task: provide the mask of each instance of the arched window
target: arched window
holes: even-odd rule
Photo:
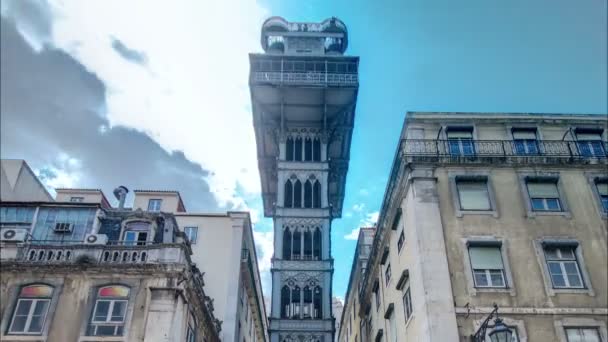
[[[301,208],[302,206],[302,184],[298,179],[294,184],[294,189],[293,194],[294,192],[293,201],[293,207],[296,208]]]
[[[296,286],[292,289],[291,294],[291,300],[290,315],[288,315],[292,318],[299,318],[301,311],[301,290],[299,286]]]
[[[288,318],[289,316],[290,300],[290,291],[289,287],[286,285],[282,287],[281,292],[281,317],[284,318]]]
[[[304,141],[304,160],[307,161],[312,161],[313,159],[313,144],[311,138],[307,137]]]
[[[314,183],[313,190],[313,208],[321,208],[321,186],[319,181],[317,179]]]
[[[304,253],[303,259],[307,260],[311,260],[312,259],[313,245],[312,247],[313,242],[312,233],[311,231],[307,229],[303,234],[304,242],[304,248],[303,255]]]
[[[314,288],[314,295],[313,293],[314,302],[314,306],[313,317],[316,319],[321,319],[323,315],[322,312],[322,289],[319,285]]]
[[[313,161],[320,161],[321,159],[321,143],[319,138],[315,138],[313,141]]]
[[[293,232],[293,239],[292,256],[294,260],[298,260],[301,259],[301,248],[302,250],[301,243],[302,235],[300,231],[297,229]]]
[[[291,240],[292,235],[288,227],[284,229],[283,234],[283,249],[282,247],[283,254],[282,256],[284,260],[291,260],[291,249],[292,251],[291,245],[292,241]]]
[[[130,291],[129,287],[118,285],[112,285],[99,288],[96,295],[96,299],[90,320],[87,330],[87,336],[122,336],[124,333],[124,328]]]
[[[30,284],[22,287],[20,290],[8,331],[10,334],[42,334],[53,293],[53,287],[45,284]]]
[[[287,180],[284,187],[284,207],[289,208],[293,207],[293,185],[291,181],[292,180]]]
[[[302,318],[313,318],[313,310],[314,312],[313,303],[313,290],[309,286],[305,286],[303,290],[303,303]]]
[[[302,151],[303,153],[302,146],[302,138],[300,137],[295,138],[294,159],[296,161],[302,161]]]
[[[289,161],[293,161],[294,159],[294,142],[292,137],[288,137],[286,141],[286,160]]]
[[[322,256],[321,255],[322,240],[321,237],[321,231],[318,227],[314,229],[313,238],[313,249],[314,247],[313,254],[313,259],[316,260],[321,260]]]
[[[312,208],[313,206],[313,188],[312,184],[310,180],[307,180],[304,185],[304,207],[307,208]]]

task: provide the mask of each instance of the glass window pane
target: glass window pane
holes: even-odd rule
[[[574,249],[570,247],[563,247],[559,249],[561,254],[561,259],[575,259]]]
[[[33,315],[43,315],[45,314],[48,307],[49,301],[45,300],[38,300],[34,309]]]
[[[19,300],[17,308],[15,312],[15,315],[28,315],[31,305],[33,301],[31,300],[26,300],[20,299],[22,300]]]
[[[593,141],[594,140],[601,140],[601,134],[599,133],[577,133],[576,136],[577,136],[577,140]]]
[[[598,192],[601,196],[608,196],[608,183],[598,182],[596,185]]]
[[[24,332],[25,330],[25,326],[27,318],[27,316],[15,316],[11,327],[9,332]]]
[[[549,260],[558,259],[557,248],[551,247],[548,247],[544,248],[544,251],[546,259]]]
[[[93,321],[100,321],[105,322],[107,319],[110,303],[110,301],[104,300],[98,300],[97,303],[94,315]]]
[[[32,316],[28,330],[29,333],[40,333],[42,330],[42,326],[44,321],[44,317],[42,316]]]
[[[125,301],[115,301],[113,306],[112,315],[110,320],[113,322],[121,322],[124,320],[127,302]]]
[[[553,274],[560,275],[563,273],[559,262],[549,262],[548,264],[550,273],[553,275]]]
[[[534,211],[538,211],[545,210],[545,203],[544,199],[531,199],[531,204],[532,208]]]
[[[580,329],[582,333],[583,339],[583,341],[588,342],[601,342],[598,330],[594,328],[588,329],[590,328],[585,328],[587,329]]]
[[[557,211],[561,210],[559,199],[555,198],[545,199],[547,206],[547,210],[553,211]]]
[[[112,325],[98,325],[96,331],[95,336],[112,336],[116,335],[116,326]]]
[[[485,271],[483,270],[475,270],[474,273],[475,281],[475,285],[481,287],[488,286],[488,282]]]
[[[505,285],[504,281],[503,272],[500,270],[491,270],[490,272],[491,284],[492,286],[497,287],[504,287]]]

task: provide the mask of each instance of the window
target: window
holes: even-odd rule
[[[88,336],[122,336],[124,333],[124,327],[130,289],[124,286],[114,285],[102,287],[98,290],[87,333]]]
[[[526,184],[532,210],[535,211],[562,211],[562,205],[560,199],[557,182],[557,179],[553,179],[549,180],[527,180]]]
[[[404,232],[404,230],[402,229],[399,237],[397,243],[398,251],[400,252],[402,248],[405,241]]]
[[[490,197],[488,189],[487,179],[476,179],[456,178],[456,185],[460,207],[461,210],[473,210],[486,211],[491,210],[491,206]]]
[[[473,128],[448,128],[447,133],[448,145],[450,154],[458,156],[459,155],[474,155],[475,153],[473,142]]]
[[[70,202],[73,202],[80,203],[84,201],[84,197],[70,197]]]
[[[376,306],[376,310],[378,310],[380,305],[380,301],[379,290],[378,281],[377,279],[374,285],[373,291],[375,299]]]
[[[472,269],[475,287],[482,288],[506,288],[504,269],[500,246],[469,246],[468,250]]]
[[[605,156],[605,153],[601,136],[602,130],[581,130],[579,129],[576,131],[577,145],[580,155],[587,157],[596,157]]]
[[[411,317],[413,312],[412,305],[411,294],[409,285],[408,285],[403,296],[403,302],[404,312],[405,322],[408,322]]]
[[[54,289],[50,285],[40,285],[30,285],[22,287],[13,312],[13,316],[8,331],[9,334],[30,334],[41,335],[42,333]]]
[[[123,238],[125,245],[135,246],[133,245],[145,245],[149,242],[150,228],[150,223],[146,222],[132,222],[127,224]]]
[[[394,311],[389,318],[390,336],[390,341],[393,342],[397,342],[397,336],[396,321]]]
[[[600,336],[597,328],[565,328],[567,339],[568,342],[601,342]]]
[[[519,128],[517,129],[513,129],[512,132],[515,153],[519,155],[533,155],[538,154],[539,151],[537,138],[536,129],[523,129]]]
[[[148,203],[148,211],[153,212],[160,212],[161,209],[162,199],[150,199]]]
[[[198,232],[198,227],[194,226],[190,227],[186,227],[185,226],[184,231],[187,237],[191,244],[196,244],[197,240]]]
[[[544,252],[547,265],[553,288],[584,288],[583,282],[576,255],[576,246],[558,246],[546,245],[544,248]]]
[[[596,179],[595,184],[601,203],[601,208],[602,208],[604,212],[608,213],[608,180],[597,180]]]
[[[36,208],[34,207],[4,207],[0,207],[0,225],[4,226],[8,225],[12,226],[17,225],[21,225],[27,227],[31,225]]]
[[[186,338],[186,342],[195,342],[197,341],[196,326],[196,322],[194,316],[190,313],[190,318],[188,322]]]
[[[386,266],[385,273],[385,284],[387,287],[390,282],[391,276],[391,267],[390,263]]]

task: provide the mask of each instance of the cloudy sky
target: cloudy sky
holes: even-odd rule
[[[335,221],[332,230],[335,264],[335,295],[344,297],[358,227],[375,222],[401,126],[406,110],[439,111],[536,112],[567,113],[607,113],[606,1],[596,0],[580,1],[560,0],[515,0],[500,4],[479,0],[456,2],[448,0],[368,1],[283,1],[279,0],[165,1],[64,1],[2,0],[1,5],[1,30],[0,153],[3,158],[25,158],[49,187],[99,187],[109,194],[119,183],[131,188],[175,189],[181,192],[189,211],[208,212],[236,209],[252,211],[266,295],[269,291],[269,259],[272,254],[271,220],[260,217],[261,203],[248,86],[248,52],[259,52],[259,28],[266,16],[281,15],[292,21],[318,21],[338,15],[349,27],[349,54],[361,56],[361,82],[343,218]]]

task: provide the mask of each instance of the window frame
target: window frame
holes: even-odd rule
[[[549,275],[553,289],[583,289],[586,287],[578,261],[576,257],[576,250],[577,246],[556,246],[549,245],[543,246],[543,250],[546,264],[549,271]],[[575,286],[571,285],[565,265],[566,263],[575,265],[579,282],[580,282],[580,286]],[[560,271],[560,275],[565,285],[563,286],[559,286],[555,284],[553,274],[551,271],[550,263],[559,265]],[[557,254],[557,258],[549,258],[546,251],[550,248],[555,249]],[[562,256],[562,254],[566,249],[571,250],[573,257],[569,258]]]
[[[198,240],[198,226],[184,226],[184,232],[188,239],[191,245],[196,244]],[[195,239],[194,237],[193,241],[188,233],[189,230],[195,232]]]
[[[71,196],[69,202],[74,203],[80,203],[84,202],[84,197],[82,196]]]
[[[46,336],[50,324],[46,324],[52,319],[52,314],[55,310],[57,293],[60,293],[60,289],[57,288],[62,285],[56,284],[35,282],[16,285],[12,291],[14,293],[8,298],[12,297],[17,298],[11,302],[12,307],[8,307],[6,311],[12,313],[9,315],[4,315],[3,319],[5,326],[4,331],[7,336]],[[29,328],[35,307],[34,303],[45,301],[48,301],[42,322],[40,332],[11,331],[15,320],[18,307],[21,300],[31,300],[35,301],[30,306],[27,316],[26,325]],[[20,293],[24,289],[31,286],[44,286],[52,288],[50,296],[24,296]]]
[[[450,156],[457,157],[469,157],[467,158],[475,157],[477,154],[475,143],[477,140],[477,130],[474,124],[468,125],[445,125],[443,129],[447,152]],[[449,138],[449,131],[459,131],[461,132],[470,131],[471,135],[471,139],[457,138]],[[464,146],[463,142],[470,143],[471,153],[464,153]],[[452,153],[452,143],[458,141],[458,153]]]
[[[468,292],[471,296],[475,296],[481,293],[509,293],[510,296],[516,296],[516,289],[509,260],[509,243],[507,239],[490,235],[488,236],[466,236],[461,239],[461,244],[465,277]],[[469,251],[469,247],[499,247],[503,266],[503,278],[505,283],[505,287],[477,287],[474,278],[474,274]]]
[[[456,217],[461,218],[465,215],[490,215],[495,218],[499,218],[499,213],[494,188],[491,179],[491,173],[488,171],[470,171],[463,169],[448,172],[449,185],[450,189],[453,208]],[[467,181],[485,181],[487,188],[490,205],[490,210],[475,210],[461,209],[459,191],[456,183],[460,180]]]
[[[404,228],[402,228],[397,241],[397,246],[398,254],[400,254],[405,244],[405,239]]]
[[[384,270],[385,286],[386,287],[388,287],[392,278],[392,271],[390,261],[387,265]]]
[[[148,203],[147,210],[149,212],[161,212],[162,205],[163,199],[161,198],[150,198],[152,199],[148,199]],[[152,206],[152,203],[158,203],[158,209],[155,209],[156,206]]]
[[[537,172],[526,171],[522,172],[518,172],[518,178],[520,186],[520,190],[527,214],[527,217],[532,218],[539,216],[561,216],[570,219],[572,216],[563,184],[563,180],[559,172]],[[531,198],[528,191],[527,182],[530,180],[543,182],[543,181],[556,183],[561,209],[561,211],[537,211],[533,210],[532,205]]]
[[[52,298],[37,298],[19,297],[16,302],[14,308],[11,318],[8,325],[7,335],[42,335],[44,330],[47,319]],[[13,328],[19,307],[19,306],[22,301],[31,301],[28,311],[27,315],[25,315],[26,319],[23,331],[14,331]],[[43,315],[40,315],[42,318],[41,328],[39,332],[37,331],[34,332],[30,331],[32,320],[36,306],[40,302],[46,302],[47,304]]]
[[[558,294],[586,294],[590,296],[595,296],[595,294],[585,261],[583,253],[583,248],[580,241],[573,239],[561,237],[541,237],[533,241],[534,247],[539,265],[541,269],[541,273],[545,290],[548,296],[555,296]],[[544,249],[546,245],[557,246],[576,246],[575,250],[575,254],[582,281],[585,286],[584,288],[554,288],[553,284],[546,260]]]
[[[541,148],[542,144],[541,143],[542,140],[539,128],[535,126],[508,126],[509,134],[513,143],[513,149],[512,154],[519,156],[536,156],[544,154]],[[535,149],[536,147],[536,152],[532,153],[528,151],[528,143],[533,139],[515,139],[515,131],[521,131],[534,132],[535,136],[534,143]],[[517,149],[517,141],[524,141],[524,149],[527,150],[523,153],[519,153]]]
[[[469,243],[467,247],[467,253],[469,253],[469,261],[471,265],[471,269],[473,278],[473,284],[477,289],[484,288],[496,288],[505,289],[509,287],[509,285],[506,278],[504,262],[502,252],[502,244],[481,244]],[[502,269],[475,269],[473,266],[473,261],[470,254],[471,252],[471,248],[485,248],[496,248],[501,258]],[[502,286],[495,286],[492,281],[492,271],[499,271],[502,279]],[[488,285],[482,285],[478,284],[477,280],[477,272],[482,270]]]
[[[583,328],[590,329],[596,329],[602,342],[608,341],[608,332],[606,326],[606,322],[598,320],[592,318],[574,317],[566,317],[554,321],[554,326],[557,337],[557,342],[569,342],[566,331],[566,329],[572,329],[570,328],[579,329]]]
[[[603,220],[604,224],[608,218],[608,210],[605,210],[603,205],[601,196],[597,187],[597,183],[601,183],[608,182],[608,178],[605,173],[599,172],[586,172],[585,174],[589,185],[593,194],[594,200],[596,203],[596,207],[598,212],[600,216]]]
[[[411,320],[413,316],[413,308],[411,296],[411,289],[410,285],[409,280],[408,280],[404,287],[405,290],[403,292],[402,301],[404,313],[405,324],[407,325]]]
[[[128,336],[128,329],[130,325],[130,320],[133,303],[133,299],[135,295],[136,289],[133,285],[117,283],[112,284],[100,283],[98,285],[91,288],[90,297],[92,300],[89,309],[89,316],[84,322],[84,330],[83,335],[88,337],[109,337],[111,338],[124,337]],[[110,321],[99,321],[95,320],[95,316],[99,301],[110,301],[111,303],[108,309],[107,317],[110,317]],[[115,296],[99,296],[100,290],[107,287],[122,287],[128,289],[128,293],[125,297]],[[111,321],[111,317],[115,302],[125,302],[124,313],[120,322],[116,321]],[[97,334],[98,326],[114,326],[114,334],[110,335],[101,335]],[[117,330],[122,327],[122,334],[116,334]]]
[[[605,130],[600,127],[576,127],[573,131],[573,136],[576,143],[576,147],[578,155],[582,157],[589,158],[606,158],[608,155],[608,151],[606,151],[604,136]],[[585,139],[579,140],[579,134],[596,134],[600,138],[597,140],[593,140]],[[596,152],[592,146],[593,142],[598,142],[599,144],[600,154],[596,153]],[[582,147],[585,143],[592,152],[588,154],[582,152]]]

